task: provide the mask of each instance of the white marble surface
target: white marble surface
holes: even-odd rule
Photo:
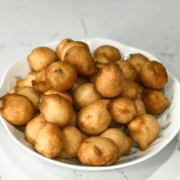
[[[77,0],[33,0],[29,1],[25,0],[0,0],[0,22],[1,26],[0,31],[0,82],[8,67],[17,60],[29,54],[33,48],[55,41],[59,41],[68,37],[77,40],[88,38],[100,37],[115,40],[127,45],[143,49],[151,53],[159,59],[165,65],[169,72],[176,76],[180,81],[180,74],[179,70],[180,62],[180,23],[179,19],[180,15],[180,0],[134,0],[93,0],[89,1]],[[111,179],[134,180],[170,180],[176,180],[180,179],[180,153],[178,143],[178,135],[158,154],[142,163],[121,169],[106,171],[83,171],[70,169],[50,164],[34,157],[16,144],[6,131],[0,121],[0,180],[17,180],[21,179],[30,180],[66,180],[107,180]]]

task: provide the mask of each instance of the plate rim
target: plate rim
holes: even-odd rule
[[[75,165],[61,162],[53,159],[49,159],[35,152],[34,152],[30,149],[29,149],[20,142],[9,130],[4,118],[0,115],[0,118],[3,125],[10,136],[15,142],[32,155],[34,155],[39,158],[46,161],[47,162],[69,168],[73,169],[86,170],[92,171],[101,170],[107,170],[118,169],[134,165],[144,161],[152,157],[163,149],[166,145],[170,143],[170,142],[176,135],[180,129],[180,122],[178,127],[177,125],[176,128],[166,140],[165,142],[151,153],[142,157],[141,157],[138,159],[124,163],[116,165],[106,166],[91,166]],[[110,44],[118,44],[127,48],[132,49],[139,52],[143,54],[148,54],[156,59],[153,59],[159,61],[155,56],[148,52],[141,49],[125,45],[117,41],[111,40],[112,39],[98,38],[87,38],[85,39],[84,39],[79,40],[85,42],[102,41],[107,42]],[[1,81],[0,88],[0,90],[5,82],[5,80],[6,76],[12,67],[21,60],[25,58],[27,58],[27,56],[26,56],[22,58],[10,64],[10,65],[5,72],[3,76]],[[176,83],[174,83],[180,91],[180,84],[176,77],[171,74],[168,71],[168,75],[170,75],[174,81]],[[42,46],[52,46],[56,45],[61,41],[56,41],[54,42],[48,43]],[[177,94],[178,91],[173,91]],[[180,114],[179,117],[180,119]]]

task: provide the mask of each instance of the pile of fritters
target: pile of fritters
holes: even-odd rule
[[[78,157],[83,164],[98,166],[106,165],[110,165],[116,161],[122,156],[126,155],[130,152],[133,141],[137,142],[141,151],[146,150],[151,142],[155,140],[159,132],[159,125],[157,120],[153,115],[162,113],[167,107],[168,100],[162,92],[162,89],[168,81],[168,75],[164,66],[159,62],[154,60],[150,60],[142,54],[130,54],[128,60],[122,59],[121,50],[111,45],[103,45],[99,47],[91,54],[89,47],[86,43],[69,39],[63,39],[57,46],[55,51],[47,47],[38,47],[34,49],[27,58],[34,71],[28,73],[26,78],[17,81],[15,87],[7,94],[0,98],[2,105],[0,109],[0,114],[8,121],[14,125],[19,126],[25,126],[25,137],[34,147],[38,153],[48,158],[52,158],[56,157],[63,158],[71,158]],[[127,129],[130,134],[126,134],[119,129],[122,125]]]

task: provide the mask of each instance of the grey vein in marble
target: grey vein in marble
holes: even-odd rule
[[[86,25],[83,18],[80,19],[85,35],[85,37],[88,37],[88,32],[86,26]]]
[[[125,180],[129,180],[129,178],[124,174],[126,173],[119,169],[116,170],[121,173],[123,175],[124,179]]]

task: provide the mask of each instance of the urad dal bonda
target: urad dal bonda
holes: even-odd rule
[[[122,91],[119,96],[120,97],[125,97],[129,99],[134,100],[139,94],[137,93],[140,93],[139,90],[140,92],[138,84],[133,81],[125,79],[124,81],[124,85],[123,86]]]
[[[143,93],[143,100],[145,107],[148,112],[148,113],[153,114],[159,114],[164,111],[167,106],[168,102],[168,100],[165,96],[161,91],[149,89],[145,89]]]
[[[15,93],[23,95],[30,99],[32,102],[33,103],[35,112],[39,111],[38,110],[38,106],[40,99],[40,94],[33,89],[33,87],[25,86],[21,86],[23,87],[17,87],[15,88],[13,93]]]
[[[137,70],[135,68],[129,61],[123,60],[119,60],[115,62],[117,63],[115,64],[118,64],[121,68],[123,70],[124,78],[128,80],[135,81],[137,80],[138,74]]]
[[[124,77],[122,69],[116,64],[112,63],[113,64],[108,65],[105,67],[99,70],[96,78],[95,85],[97,90],[99,94],[105,98],[111,98],[119,95],[121,92],[123,88],[124,81]]]
[[[86,47],[82,46],[76,46],[69,48],[63,60],[69,62],[74,65],[80,75],[81,74],[88,76],[96,73],[97,69],[94,63],[90,52]]]
[[[166,69],[160,62],[156,61],[151,61],[146,63],[142,66],[142,67],[139,73],[139,76],[140,80],[147,88],[154,89],[158,90],[164,87],[168,80],[168,75]]]
[[[17,81],[9,94],[1,97],[2,105],[0,109],[0,114],[11,123],[18,126],[25,126],[25,136],[27,140],[39,153],[48,158],[66,161],[62,159],[78,158],[84,164],[98,166],[111,165],[121,157],[132,153],[134,149],[142,151],[146,150],[149,146],[156,138],[159,132],[158,120],[152,115],[162,113],[167,107],[168,100],[163,93],[163,88],[168,80],[167,73],[164,66],[160,63],[148,58],[142,54],[129,54],[130,58],[126,60],[123,59],[124,53],[115,47],[107,44],[98,47],[92,51],[86,43],[67,38],[59,42],[55,51],[47,48],[35,48],[28,58],[29,63],[32,67],[33,72],[29,72],[25,78]],[[32,91],[37,93],[38,96],[35,107],[30,99]],[[133,141],[138,142],[139,148],[133,142]],[[158,79],[156,83],[154,79]]]
[[[103,45],[101,46],[96,49],[94,53],[94,57],[95,57],[101,54],[106,54],[111,62],[114,62],[118,60],[121,60],[121,55],[120,50],[113,46],[109,45]]]
[[[52,87],[57,90],[61,91],[65,91],[71,89],[74,83],[76,82],[77,78],[77,71],[76,69],[71,63],[67,62],[58,61],[49,65],[46,70],[45,75],[47,80],[51,86]]]
[[[73,117],[73,115],[74,113],[72,104],[65,98],[57,94],[52,94],[50,95],[43,95],[40,100],[40,104],[39,107],[40,111],[47,122],[50,122],[55,124],[59,126],[59,127],[63,127],[67,125]]]
[[[73,100],[75,107],[79,110],[85,106],[86,106],[97,100],[103,99],[102,98],[95,88],[95,85],[91,83],[86,83],[84,84],[83,84],[76,88],[76,89],[73,94]]]
[[[73,40],[69,38],[65,38],[67,39],[63,39],[57,46],[55,51],[59,60],[62,60],[61,55],[62,57],[62,51],[65,45],[70,42],[73,42]]]
[[[63,47],[61,53],[61,59],[62,61],[66,60],[64,59],[67,52],[70,48],[79,46],[83,46],[84,47],[89,51],[89,48],[87,44],[81,41],[73,41],[66,43]]]
[[[0,96],[0,101],[2,101],[2,106],[0,109],[0,114],[8,121],[14,125],[19,125],[17,126],[24,125],[25,125],[34,117],[35,113],[34,107],[32,101],[28,98],[26,96],[19,94],[7,94],[1,97]]]
[[[138,73],[139,73],[140,69],[141,71],[142,66],[148,62],[149,62],[149,59],[145,56],[144,55],[139,53],[134,53],[136,54],[130,54],[130,57],[127,61],[131,63],[135,68]]]
[[[159,132],[159,125],[157,120],[153,115],[149,114],[143,114],[138,116],[134,119],[128,124],[128,128],[129,128],[132,139],[138,143],[140,148],[142,151],[147,149],[148,145],[156,138]]]
[[[79,112],[77,118],[77,124],[81,131],[89,135],[97,135],[101,133],[108,128],[109,125],[112,119],[112,117],[108,109],[108,104],[109,106],[110,100],[108,99],[104,99],[100,100],[97,100],[90,104],[82,108]]]
[[[41,71],[47,68],[48,64],[52,63],[58,60],[57,54],[52,49],[48,47],[38,47],[34,49],[33,49],[31,53],[27,58],[29,62],[32,67],[36,72]]]
[[[67,126],[62,129],[63,139],[63,143],[62,150],[60,154],[57,156],[64,159],[65,158],[73,158],[77,156],[77,153],[80,146],[84,140],[85,140],[83,135],[76,127],[72,126]]]
[[[135,118],[138,114],[137,108],[134,102],[134,101],[131,100],[127,98],[123,97],[118,97],[113,99],[112,99],[110,104],[109,106],[109,110],[111,114],[113,119],[119,123],[120,123],[124,124],[129,122]]]
[[[38,114],[37,116],[32,119],[32,120],[28,122],[25,128],[25,136],[29,143],[32,143],[30,144],[34,145],[37,137],[37,135],[42,127],[46,124],[46,120],[42,117],[42,114]]]
[[[46,123],[39,131],[37,135],[37,137],[35,141],[35,149],[42,155],[50,159],[56,156],[61,152],[63,144],[63,137],[62,132],[59,127],[55,124],[50,123]]]
[[[132,141],[133,143],[132,139],[124,135],[123,132],[116,128],[109,128],[101,134],[100,137],[106,137],[110,139],[116,144],[119,149],[119,153],[120,155],[124,154],[128,154],[131,149],[132,145]]]
[[[87,139],[80,145],[80,146],[78,150],[78,157],[83,164],[98,166],[107,166],[112,164],[117,160],[119,159],[119,150],[117,146],[111,139],[104,137],[92,137]]]

